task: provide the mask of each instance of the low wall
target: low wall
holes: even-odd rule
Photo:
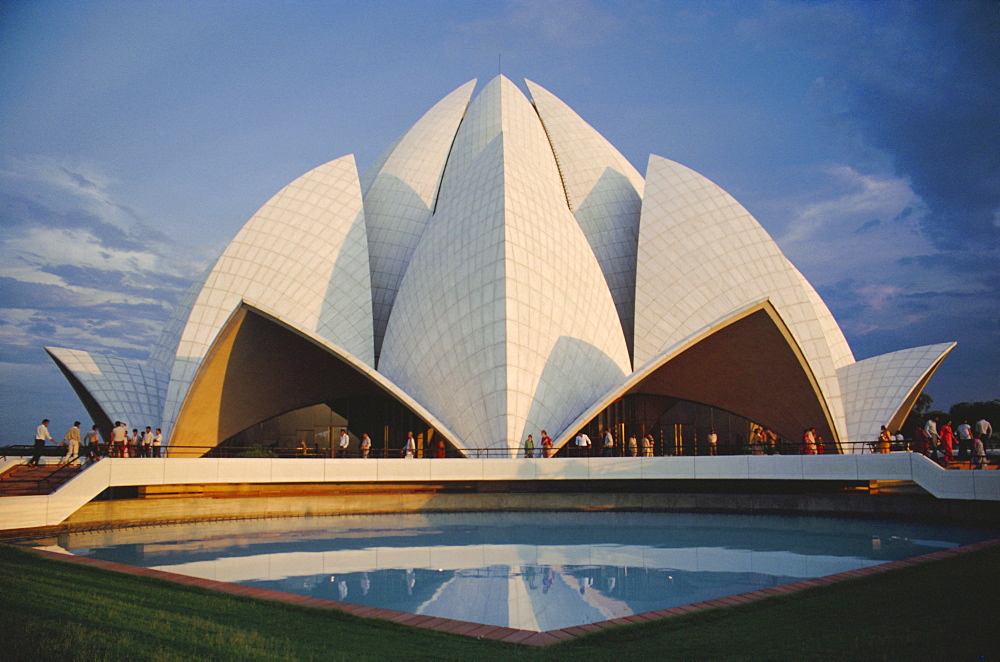
[[[92,501],[109,488],[163,489],[170,486],[266,486],[281,491],[280,485],[324,485],[326,489],[347,491],[350,486],[407,484],[409,493],[421,485],[494,485],[499,492],[493,503],[520,503],[508,485],[564,485],[561,501],[575,484],[588,486],[564,507],[628,507],[606,496],[592,506],[580,494],[614,493],[616,483],[631,482],[640,493],[643,485],[661,489],[666,484],[745,485],[746,498],[760,498],[767,485],[782,484],[804,491],[801,485],[818,484],[840,485],[873,481],[911,481],[939,500],[963,504],[961,510],[978,511],[969,504],[1000,501],[1000,471],[946,471],[923,456],[912,453],[892,453],[883,455],[821,456],[757,456],[547,459],[543,460],[408,459],[167,459],[123,458],[103,459],[49,495],[0,498],[0,531],[55,527],[71,519],[82,522],[82,508],[119,508]],[[485,503],[484,489],[477,489],[476,502],[471,494],[390,495],[401,502],[372,511],[338,510],[363,507],[354,503],[393,503],[389,496],[364,495],[352,500],[346,495],[298,494],[298,503],[283,499],[262,505],[247,494],[246,506],[213,504],[207,493],[185,507],[194,512],[217,509],[233,511],[232,517],[271,516],[272,508],[302,514],[333,512],[376,512],[412,508],[408,503],[441,503],[440,509],[463,510],[462,501]],[[657,496],[646,489],[636,508],[654,498],[667,499],[671,510],[684,506],[678,491]],[[698,502],[703,505],[713,498],[710,488],[696,488]],[[150,499],[164,512],[171,512],[181,501],[169,506],[166,499]],[[505,505],[476,506],[470,509],[508,509]],[[539,496],[535,494],[532,509],[540,509]],[[732,500],[734,494],[715,496]],[[555,498],[547,493],[546,505]],[[103,521],[94,514],[89,521]],[[628,493],[615,499],[632,498]]]
[[[107,500],[90,502],[59,525],[34,529],[0,532],[0,539],[55,534],[61,532],[210,520],[360,514],[498,511],[556,511],[563,512],[612,510],[662,512],[710,512],[871,517],[943,522],[972,526],[1000,528],[1000,502],[969,503],[935,499],[929,495],[871,494],[843,492],[816,494],[584,492],[538,493],[519,492],[450,493],[397,492],[386,494],[338,494],[210,498],[200,497]]]

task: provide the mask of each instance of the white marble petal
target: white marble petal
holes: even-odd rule
[[[902,418],[907,412],[900,411],[907,401],[911,401],[947,355],[955,347],[955,343],[944,343],[912,348],[876,356],[840,368],[837,372],[843,394],[849,434],[853,441],[873,441],[878,439],[882,425],[889,425],[894,418]]]
[[[64,369],[73,375],[94,399],[110,421],[124,421],[131,428],[143,429],[147,425],[153,428],[161,427],[161,419],[166,391],[168,374],[154,365],[72,349],[47,347],[46,351]],[[82,428],[89,431],[89,424]]]
[[[375,365],[367,239],[360,189],[352,155],[327,163],[301,176],[269,200],[244,226],[217,261],[192,307],[178,345],[164,412],[164,432],[168,434],[200,365],[224,325],[241,302],[266,310],[291,327],[320,336],[368,365]]]
[[[600,265],[615,303],[629,347],[633,345],[634,307],[636,257],[644,180],[632,165],[602,136],[562,101],[536,83],[525,80],[554,152],[568,202]]]
[[[402,284],[386,333],[379,370],[423,403],[459,435],[463,448],[516,448],[526,431],[559,430],[601,393],[630,372],[627,350],[613,301],[589,244],[566,206],[552,152],[538,118],[522,93],[506,78],[493,80],[472,103],[449,159],[437,211],[416,252]]]
[[[707,178],[677,163],[652,155],[648,165],[638,248],[636,294],[635,359],[636,368],[713,320],[750,302],[768,298],[786,322],[798,346],[802,349],[824,396],[841,442],[848,440],[839,385],[825,329],[813,299],[803,285],[803,280],[759,223],[735,199]]]

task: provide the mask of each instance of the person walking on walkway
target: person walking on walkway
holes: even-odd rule
[[[530,433],[526,439],[524,445],[524,457],[527,459],[533,459],[534,455],[534,442],[533,437]]]
[[[944,458],[945,462],[950,462],[954,460],[954,436],[951,425],[951,421],[949,421],[940,428],[939,433],[944,452]]]
[[[983,418],[975,423],[975,436],[981,440],[985,444],[992,435],[993,430],[989,421]]]
[[[973,439],[972,428],[967,421],[963,421],[956,429],[959,449],[957,460],[962,461],[969,460],[972,452],[972,443]]]
[[[407,438],[403,450],[403,454],[404,458],[413,458],[416,448],[416,444],[413,435],[412,431],[407,433]]]
[[[709,451],[710,456],[717,456],[718,435],[714,429],[710,429],[710,431],[707,436],[707,440]]]
[[[972,469],[987,469],[987,462],[985,448],[981,439],[977,437],[973,440],[972,461]]]
[[[582,431],[580,431],[575,438],[575,444],[577,455],[581,457],[585,457],[589,455],[591,444],[589,436]]]
[[[85,437],[86,447],[86,454],[88,463],[94,463],[100,456],[101,437],[98,430],[99,426],[95,424]]]
[[[61,461],[59,465],[70,464],[79,458],[80,443],[81,439],[79,426],[81,425],[81,421],[75,421],[73,425],[65,433],[62,443],[67,444],[67,449],[63,459]]]
[[[363,459],[368,459],[371,447],[371,440],[368,434],[364,432],[360,443],[361,455]]]
[[[891,444],[890,442],[891,436],[887,428],[883,425],[879,434],[878,453],[889,453]]]
[[[630,457],[637,457],[638,453],[638,443],[635,434],[629,436],[627,444],[628,446],[628,453]]]
[[[541,444],[542,448],[543,458],[547,459],[552,457],[552,446],[553,442],[547,433],[547,431],[543,429],[541,432]]]
[[[603,433],[602,448],[602,455],[605,457],[613,457],[614,453],[614,439],[610,430],[606,428]]]
[[[33,455],[31,460],[27,463],[31,466],[38,466],[39,462],[44,451],[45,440],[54,441],[51,436],[48,429],[49,419],[43,419],[41,423],[36,429],[34,437]]]
[[[151,426],[146,426],[141,438],[141,447],[139,456],[142,457],[148,458],[152,457],[152,447],[155,437],[154,433],[152,431]]]

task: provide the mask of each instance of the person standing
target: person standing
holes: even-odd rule
[[[342,427],[339,442],[339,452],[341,457],[347,457],[347,453],[350,442],[350,439],[346,429]]]
[[[610,429],[606,428],[603,433],[602,454],[605,457],[613,457],[614,453],[614,439],[611,433]]]
[[[970,458],[972,451],[972,442],[973,440],[972,429],[967,420],[958,426],[956,430],[957,434],[959,450],[957,459],[964,462]]]
[[[588,435],[587,435],[582,431],[580,431],[575,438],[575,445],[578,456],[584,457],[588,456],[591,445],[591,441]]]
[[[162,440],[162,429],[157,428],[153,437],[152,447],[151,451],[154,458],[160,458],[161,454]]]
[[[80,432],[80,421],[75,421],[73,425],[65,433],[62,443],[67,445],[67,449],[63,459],[59,465],[69,464],[78,459],[81,439]]]
[[[552,439],[548,436],[547,431],[543,429],[541,432],[541,442],[543,457],[547,459],[552,457]]]
[[[95,462],[99,458],[100,454],[101,437],[98,430],[99,426],[95,424],[85,437],[86,445],[86,453],[89,463]]]
[[[45,440],[54,441],[51,436],[48,429],[49,419],[43,419],[41,423],[36,429],[34,437],[33,454],[32,458],[27,464],[31,466],[38,466],[44,450]]]
[[[949,421],[940,428],[939,435],[944,452],[944,458],[945,462],[950,462],[954,460],[954,436],[951,425],[951,421]]]
[[[110,442],[111,446],[109,456],[114,457],[123,457],[125,444],[127,439],[127,429],[125,423],[116,420],[115,426],[112,430]]]
[[[530,433],[526,439],[524,443],[524,457],[527,459],[533,459],[534,455],[534,444],[533,437]]]
[[[643,455],[646,457],[654,457],[654,448],[655,442],[654,438],[652,434],[648,434],[643,437]]]
[[[709,453],[710,456],[714,456],[717,455],[717,450],[718,436],[715,430],[711,429],[706,438],[708,443]]]
[[[403,450],[403,456],[408,459],[413,458],[416,448],[415,439],[414,439],[412,431],[407,433],[407,438]]]
[[[881,428],[879,435],[878,452],[881,453],[889,453],[891,444],[891,436],[887,428],[883,425]]]
[[[628,453],[630,457],[637,457],[638,453],[638,445],[637,440],[635,434],[629,436],[627,444],[628,449]]]
[[[803,433],[803,454],[808,455],[816,455],[816,440],[815,433],[813,428],[806,428]]]
[[[972,469],[987,469],[987,463],[985,449],[983,442],[978,436],[973,440],[972,461]]]
[[[917,427],[914,432],[914,439],[912,449],[914,452],[927,456],[929,453],[929,445],[927,435],[922,427]]]
[[[361,457],[364,459],[368,459],[371,447],[371,440],[368,434],[366,433],[362,435],[361,443],[360,441]]]
[[[924,430],[929,442],[933,447],[937,447],[941,440],[937,427],[938,417],[934,417],[928,419],[925,423]]]
[[[154,435],[150,426],[146,426],[141,438],[141,446],[140,457],[148,458],[152,457],[152,446],[154,439]]]
[[[993,431],[990,422],[983,418],[975,423],[975,436],[981,440],[985,444],[991,436]]]

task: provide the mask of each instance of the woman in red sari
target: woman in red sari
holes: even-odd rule
[[[951,462],[954,458],[953,452],[954,436],[950,421],[949,421],[939,429],[939,434],[944,452],[946,462]]]
[[[546,431],[542,430],[541,442],[543,458],[551,458],[552,444],[552,439],[548,436]]]

